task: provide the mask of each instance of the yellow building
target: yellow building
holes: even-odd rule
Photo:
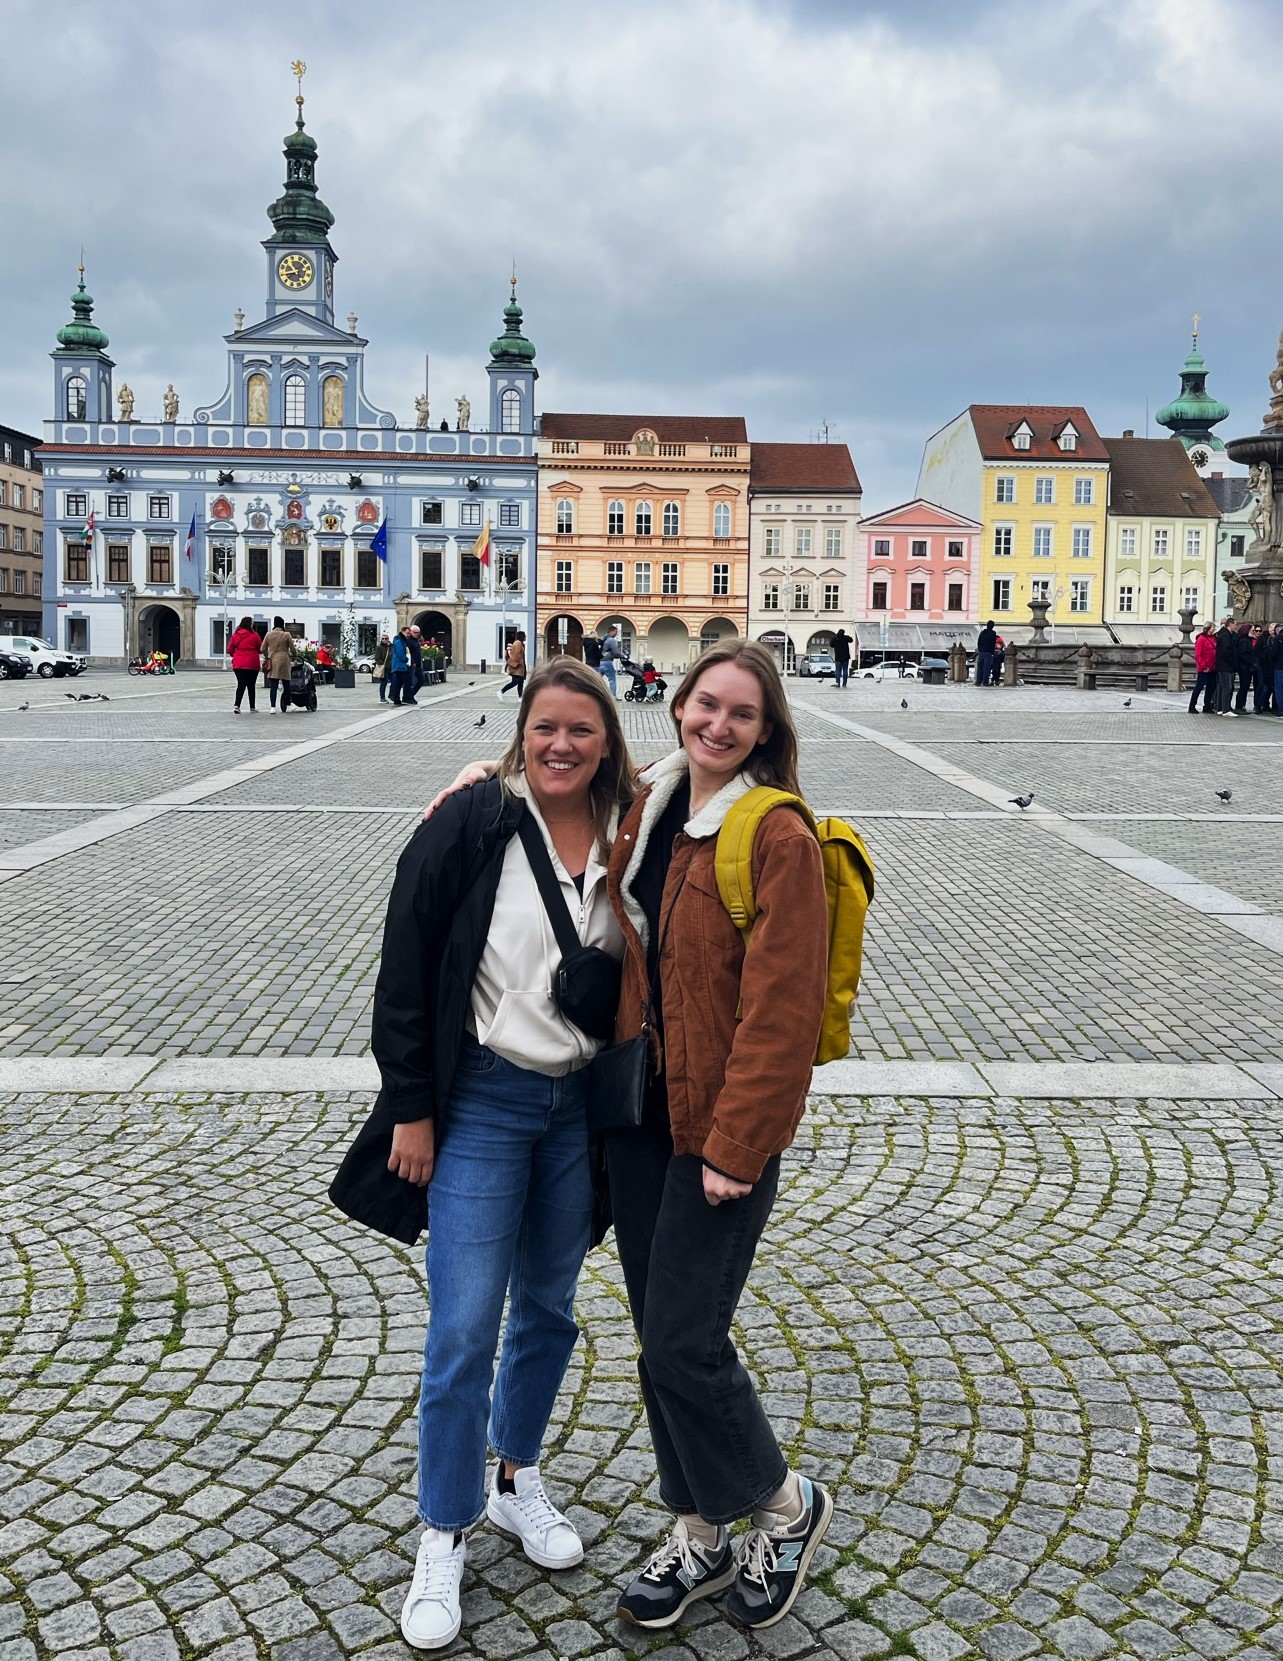
[[[661,673],[680,674],[704,647],[722,638],[745,634],[747,625],[750,449],[743,417],[658,417],[544,413],[538,446],[539,484],[537,621],[541,651],[582,654],[582,634],[617,627],[627,656],[652,659]]]
[[[918,494],[982,522],[978,618],[992,618],[1001,633],[1030,623],[1029,600],[1045,597],[1050,603],[1049,621],[1067,629],[1063,639],[1104,640],[1106,517],[1109,498],[1110,455],[1085,410],[1077,406],[971,406],[927,441],[918,480]]]
[[[1145,645],[1173,643],[1179,638],[1179,610],[1192,606],[1200,623],[1214,617],[1218,602],[1214,581],[1219,509],[1179,438],[1138,439],[1128,431],[1121,439],[1104,439],[1111,461],[1110,501],[1108,514],[1104,618],[1122,643]]]

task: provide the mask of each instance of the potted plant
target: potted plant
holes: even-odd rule
[[[354,613],[354,602],[349,602],[345,610],[341,624],[337,667],[333,673],[333,683],[336,688],[354,688],[356,683],[355,656],[357,631]]]

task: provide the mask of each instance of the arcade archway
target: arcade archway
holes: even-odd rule
[[[424,610],[415,615],[411,622],[420,629],[424,645],[433,643],[444,651],[447,661],[453,661],[453,625],[451,619],[442,612],[435,610]]]
[[[140,610],[138,621],[138,655],[147,656],[155,650],[167,654],[171,663],[178,661],[181,655],[181,642],[182,628],[180,616],[172,607],[162,604],[153,604]]]
[[[546,656],[567,655],[583,660],[583,624],[578,618],[568,614],[558,614],[548,620],[543,634]]]

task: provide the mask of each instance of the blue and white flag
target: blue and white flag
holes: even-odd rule
[[[371,547],[381,561],[386,562],[388,555],[387,521],[385,516],[383,520],[371,541]]]

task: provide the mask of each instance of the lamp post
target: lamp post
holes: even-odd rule
[[[784,584],[783,606],[784,616],[784,643],[782,651],[782,675],[788,676],[788,660],[791,644],[791,638],[789,626],[793,568],[791,556],[786,555],[783,562]]]
[[[1048,612],[1049,644],[1054,645],[1055,641],[1055,620],[1054,615],[1057,604],[1066,592],[1063,584],[1057,584],[1052,593]]]

